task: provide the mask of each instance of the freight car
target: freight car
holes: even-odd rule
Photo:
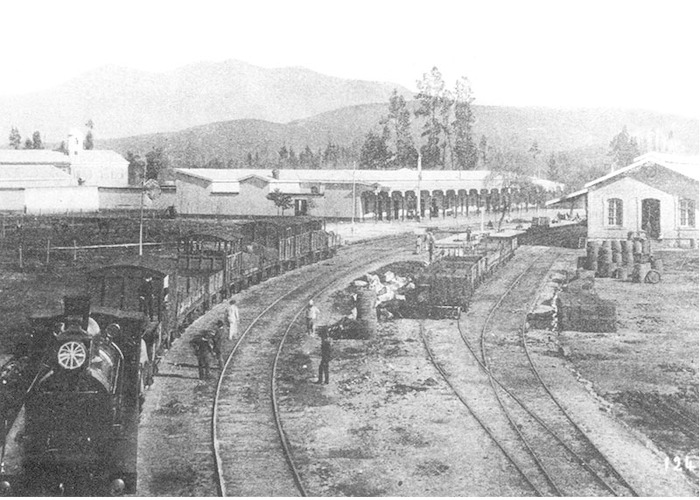
[[[471,297],[478,286],[512,258],[518,246],[518,237],[523,233],[516,230],[485,235],[476,246],[461,245],[459,253],[455,254],[451,238],[446,247],[450,252],[442,252],[440,240],[435,244],[437,260],[429,265],[416,279],[418,302],[421,316],[433,318],[459,317],[461,311],[467,308]]]
[[[339,241],[333,234],[323,234],[318,221],[277,221],[264,223],[225,224],[215,232],[200,231],[179,239],[177,260],[142,257],[96,269],[88,274],[86,294],[77,313],[75,304],[68,298],[63,313],[34,313],[32,341],[27,360],[43,352],[43,361],[32,371],[37,374],[28,393],[16,395],[25,404],[3,443],[0,473],[0,494],[115,494],[135,492],[138,414],[143,385],[150,383],[160,356],[179,335],[181,330],[217,302],[246,287],[286,269],[332,255]]]

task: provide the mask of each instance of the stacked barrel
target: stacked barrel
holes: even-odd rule
[[[641,282],[651,269],[655,269],[661,272],[662,264],[661,259],[654,259],[651,253],[651,242],[647,239],[629,239],[621,240],[588,241],[586,249],[586,257],[581,259],[584,269],[595,272],[595,277],[615,277],[624,281],[631,277],[634,282]]]

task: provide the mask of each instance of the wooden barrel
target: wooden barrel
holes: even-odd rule
[[[587,245],[587,263],[586,270],[597,271],[598,265],[598,259],[599,247],[598,242],[594,241],[589,241]]]
[[[601,277],[610,277],[612,266],[612,254],[611,249],[610,242],[606,240],[602,244],[599,251],[598,266],[598,271],[597,275]]]
[[[622,258],[621,261],[623,265],[631,265],[633,262],[633,245],[631,241],[623,240],[620,242],[621,248],[621,254]]]
[[[628,280],[629,268],[625,266],[622,266],[618,268],[617,272],[617,276],[620,281],[626,281]]]
[[[633,254],[637,255],[638,254],[643,254],[643,249],[642,242],[638,240],[634,240],[633,243]]]
[[[657,271],[661,274],[663,273],[663,260],[660,258],[652,258],[651,261],[651,268]]]
[[[621,246],[621,242],[618,240],[612,240],[610,246],[611,244],[612,258],[612,262],[619,265],[622,261]]]
[[[363,338],[370,338],[376,334],[377,320],[376,307],[375,309],[376,299],[376,293],[372,290],[367,289],[357,291],[357,319],[360,324],[361,332]]]
[[[635,263],[633,272],[632,279],[635,283],[642,283],[647,274],[651,269],[651,265],[648,263]]]

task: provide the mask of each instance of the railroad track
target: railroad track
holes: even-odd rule
[[[228,356],[217,385],[212,414],[212,440],[217,480],[218,494],[222,496],[306,496],[307,493],[295,464],[278,409],[276,389],[276,369],[285,341],[294,329],[307,301],[358,272],[358,267],[378,266],[389,257],[398,255],[397,248],[402,237],[386,239],[374,253],[371,260],[366,260],[366,245],[357,245],[348,249],[345,258],[336,263],[332,272],[282,287],[276,299],[257,313],[251,320]]]
[[[539,290],[547,276],[556,256],[552,251],[534,261],[516,278],[489,312],[480,331],[481,359],[482,366],[489,374],[490,381],[503,409],[539,457],[543,471],[549,478],[548,482],[558,496],[618,496],[637,495],[631,487],[595,446],[554,397],[540,376],[532,362],[525,339],[525,318],[537,298],[537,293],[533,294],[531,290]],[[494,329],[493,319],[498,313],[501,329]]]
[[[537,373],[534,364],[523,360],[528,359],[524,337],[524,321],[533,299],[532,290],[540,287],[552,264],[551,257],[545,253],[539,255],[521,271],[512,265],[484,287],[491,287],[480,292],[488,299],[477,304],[476,323],[481,326],[470,331],[471,340],[457,322],[463,342],[478,365],[479,376],[471,379],[470,413],[489,423],[489,429],[482,425],[537,496],[637,495],[634,490],[596,448],[555,399]],[[435,363],[464,403],[464,397],[439,366]],[[494,414],[492,405],[494,398],[501,410],[498,415]],[[496,333],[492,322],[497,316],[501,327]],[[470,311],[470,320],[474,322],[474,311]],[[431,358],[428,341],[424,339]],[[488,332],[493,338],[487,342]],[[473,345],[480,345],[479,353]],[[491,390],[489,395],[485,390],[488,386]],[[472,368],[471,378],[476,376]]]

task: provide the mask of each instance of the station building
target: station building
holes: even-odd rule
[[[341,219],[372,220],[401,220],[413,218],[419,210],[421,217],[438,217],[468,215],[479,209],[496,210],[507,196],[512,206],[533,207],[562,190],[563,184],[532,178],[528,188],[516,190],[505,176],[486,171],[427,170],[420,171],[407,169],[390,170],[318,169],[176,169],[176,208],[179,213],[187,215],[229,215],[252,216],[279,215],[281,210],[266,196],[277,191],[291,198],[292,206],[284,215],[306,215]],[[418,204],[417,192],[421,195]]]
[[[0,150],[0,211],[19,212],[35,214],[75,212],[95,212],[104,207],[104,201],[109,199],[110,192],[128,190],[128,162],[116,152],[107,150],[83,150],[83,136],[76,130],[69,134],[67,144],[68,155],[58,151],[26,149],[20,150],[8,149]]]
[[[700,172],[700,156],[681,156],[658,153],[648,153],[635,159],[633,163],[587,183],[582,190],[548,201],[545,205],[549,207],[562,207],[576,205],[585,207],[588,223],[588,240],[626,239],[630,233],[645,232],[646,236],[660,245],[678,247],[696,247],[698,242],[698,207]]]

